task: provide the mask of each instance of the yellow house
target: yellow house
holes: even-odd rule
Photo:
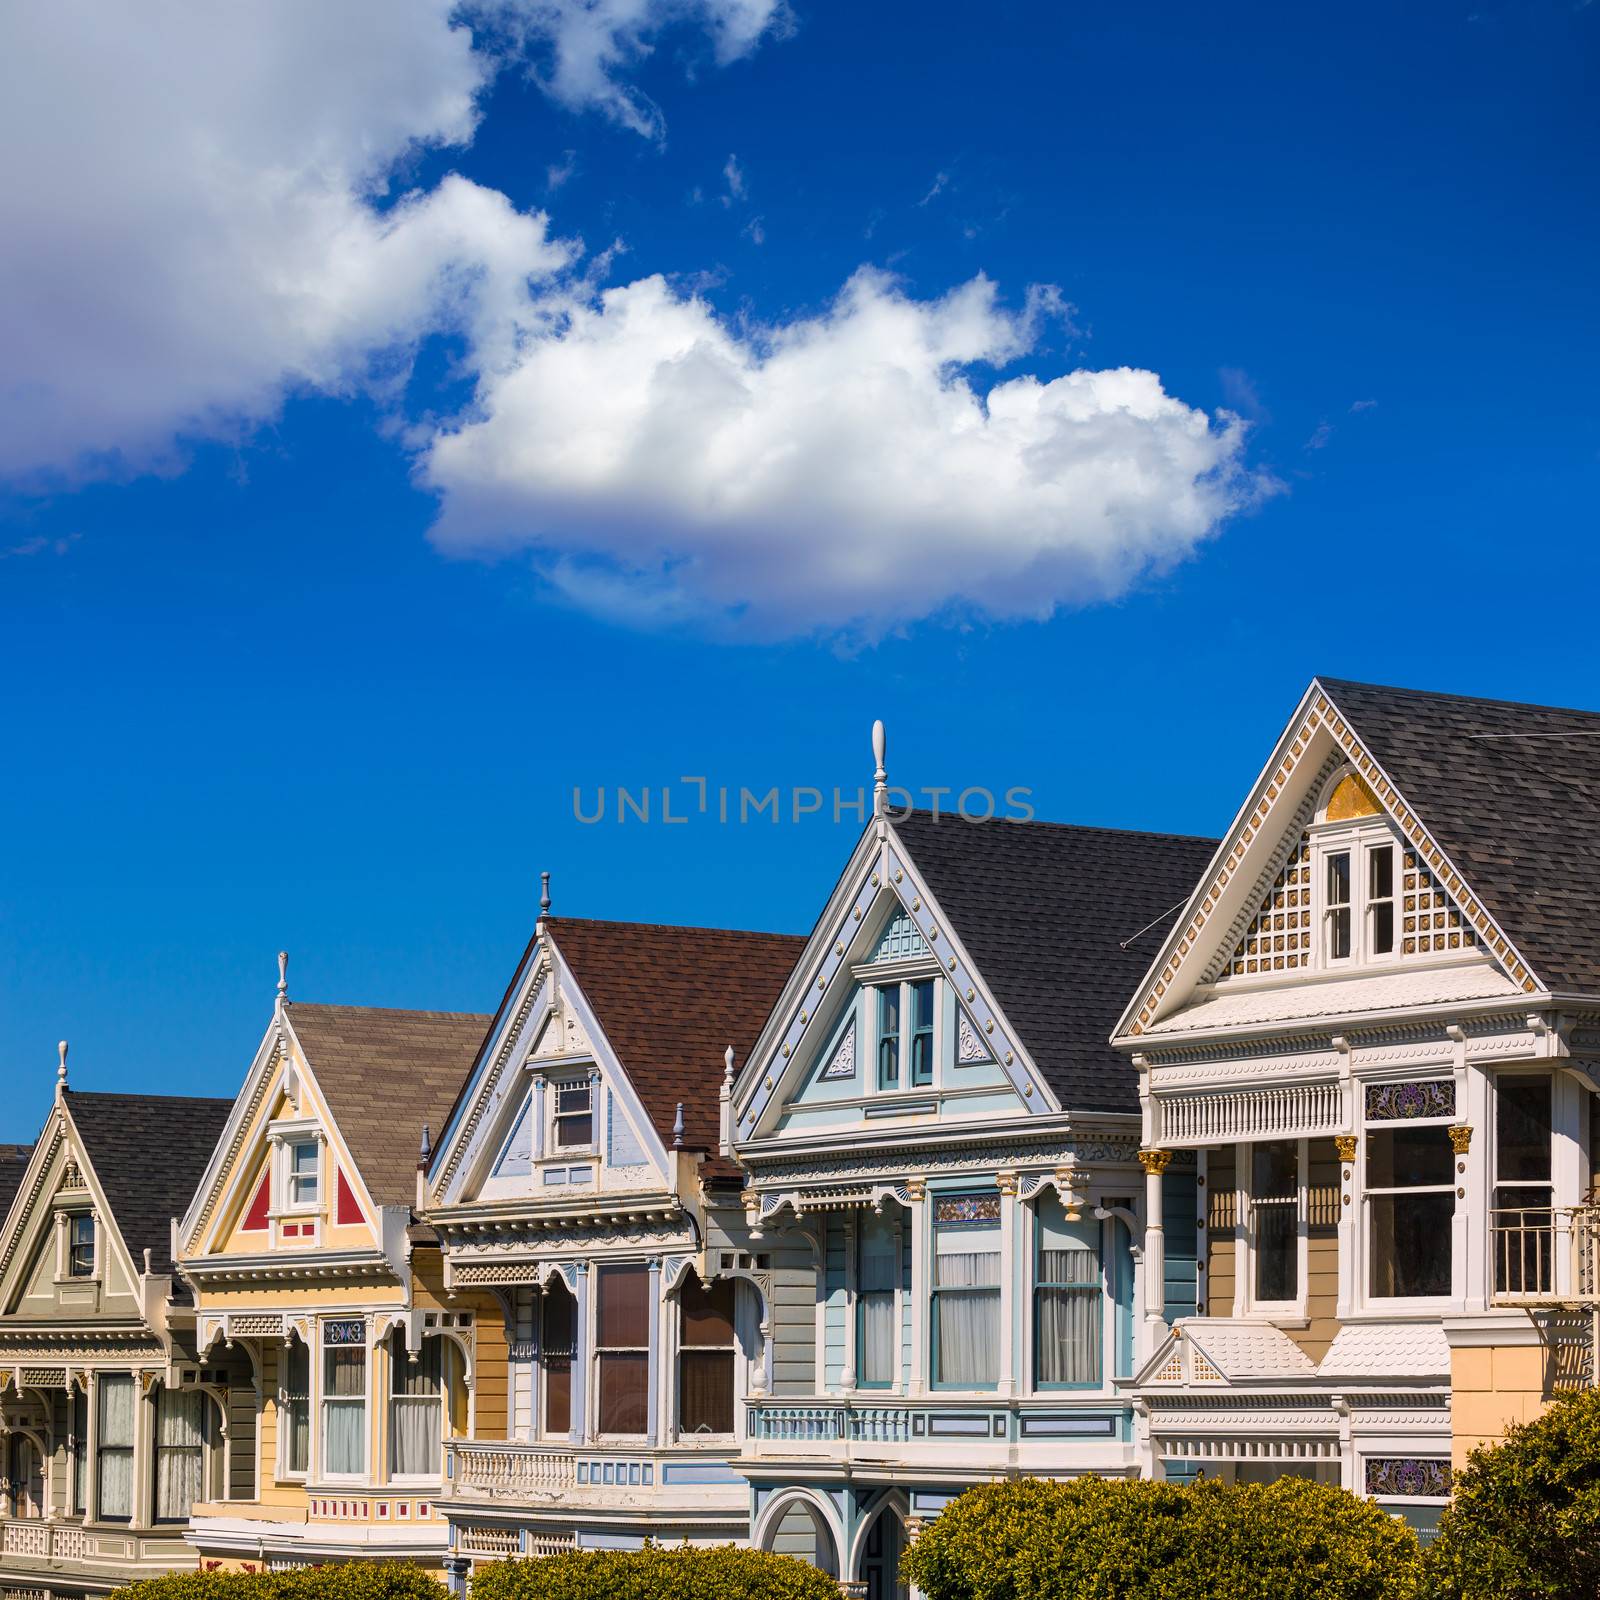
[[[493,1293],[446,1293],[436,1235],[416,1221],[413,1208],[431,1129],[441,1126],[475,1057],[489,1019],[477,1015],[289,1003],[282,978],[273,1017],[179,1232],[179,1267],[195,1291],[197,1344],[203,1364],[242,1349],[254,1375],[250,1491],[195,1505],[187,1536],[204,1562],[271,1570],[353,1557],[410,1559],[438,1569],[446,1556],[447,1526],[438,1506],[446,1439],[505,1436],[507,1370],[504,1319]]]

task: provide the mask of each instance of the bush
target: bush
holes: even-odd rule
[[[1438,1534],[1425,1556],[1423,1594],[1430,1600],[1591,1600],[1600,1593],[1600,1393],[1590,1390],[1558,1400],[1538,1421],[1509,1428],[1503,1442],[1475,1450],[1456,1478],[1454,1500],[1441,1519]]]
[[[933,1600],[1411,1600],[1420,1556],[1415,1534],[1377,1506],[1345,1492],[1290,1476],[1266,1486],[1229,1486],[1206,1480],[1187,1488],[1169,1483],[1089,1477],[1063,1482],[1027,1480],[975,1488],[951,1503],[907,1552],[903,1573]]]
[[[135,1582],[115,1591],[119,1600],[449,1600],[449,1592],[441,1581],[419,1567],[403,1562],[354,1561],[279,1572],[252,1572],[213,1570],[183,1573]]]
[[[579,1551],[552,1557],[505,1560],[478,1567],[470,1580],[470,1600],[839,1600],[838,1584],[808,1563],[791,1557],[727,1546],[700,1548],[688,1546],[664,1547],[652,1544],[637,1552]]]

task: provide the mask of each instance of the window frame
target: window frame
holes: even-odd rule
[[[88,1282],[98,1280],[100,1230],[93,1212],[88,1210],[68,1211],[65,1216],[65,1279],[74,1282]],[[85,1246],[73,1237],[78,1224],[88,1224],[88,1262],[86,1270],[78,1271],[77,1254]]]
[[[1526,1291],[1526,1277],[1521,1291],[1500,1283],[1501,1256],[1495,1219],[1508,1210],[1517,1210],[1524,1220],[1530,1212],[1544,1212],[1549,1218],[1550,1247],[1544,1280],[1535,1286],[1537,1292],[1554,1294],[1559,1267],[1556,1260],[1555,1231],[1557,1152],[1559,1112],[1557,1075],[1548,1069],[1512,1065],[1492,1072],[1488,1094],[1489,1126],[1488,1195],[1490,1214],[1491,1259],[1489,1266],[1489,1290],[1491,1297],[1502,1292],[1518,1293]],[[1546,1090],[1549,1111],[1546,1150],[1547,1177],[1540,1179],[1508,1179],[1501,1176],[1501,1087],[1518,1082],[1541,1082]],[[1501,1194],[1508,1190],[1541,1193],[1548,1197],[1545,1206],[1507,1207],[1500,1205]],[[1526,1231],[1525,1219],[1520,1226]]]
[[[1237,1213],[1242,1219],[1245,1248],[1242,1275],[1245,1308],[1249,1314],[1270,1317],[1304,1317],[1308,1303],[1309,1233],[1308,1222],[1309,1140],[1289,1137],[1237,1143],[1235,1154],[1236,1183],[1238,1188]],[[1258,1294],[1259,1249],[1256,1207],[1293,1208],[1295,1247],[1295,1295],[1287,1300],[1269,1300]],[[1258,1199],[1255,1193],[1255,1153],[1262,1145],[1286,1145],[1294,1147],[1294,1196],[1289,1199]]]
[[[389,1378],[385,1417],[387,1482],[403,1486],[436,1485],[442,1482],[445,1466],[445,1443],[450,1436],[448,1427],[452,1360],[459,1359],[460,1351],[454,1340],[447,1335],[436,1331],[424,1332],[417,1356],[417,1365],[420,1369],[431,1344],[437,1347],[438,1359],[436,1387],[432,1395],[401,1392],[397,1380],[398,1375],[409,1371],[412,1365],[403,1330],[394,1326],[387,1337]],[[398,1433],[396,1425],[397,1407],[418,1402],[431,1403],[435,1413],[437,1457],[437,1468],[419,1473],[402,1472],[396,1464]]]
[[[373,1389],[372,1350],[364,1322],[361,1341],[329,1341],[327,1331],[332,1324],[362,1320],[354,1318],[326,1317],[319,1322],[319,1358],[316,1363],[314,1404],[316,1409],[316,1428],[311,1457],[317,1481],[345,1484],[367,1481],[371,1468],[371,1407]],[[344,1405],[353,1407],[358,1402],[361,1409],[361,1464],[352,1472],[336,1472],[329,1468],[327,1442],[329,1405]],[[328,1356],[349,1351],[360,1352],[363,1386],[359,1396],[330,1396],[328,1389]]]
[[[574,1155],[591,1154],[597,1149],[598,1103],[597,1081],[591,1076],[586,1075],[580,1078],[551,1077],[548,1081],[549,1121],[549,1138],[545,1159],[558,1157],[565,1159]],[[563,1122],[586,1117],[589,1123],[588,1138],[583,1142],[567,1142],[562,1139]],[[587,1107],[583,1110],[562,1110],[562,1095],[583,1092],[587,1097]]]
[[[578,1364],[582,1341],[579,1320],[579,1299],[559,1273],[541,1287],[535,1303],[534,1314],[537,1318],[538,1358],[536,1364],[535,1414],[533,1420],[533,1435],[540,1440],[568,1440],[572,1439],[575,1393],[585,1377]],[[549,1350],[546,1332],[545,1314],[553,1288],[558,1284],[568,1303],[571,1349],[565,1356],[567,1376],[567,1420],[565,1428],[554,1429],[549,1426]]]
[[[1370,1118],[1364,1111],[1366,1081],[1357,1079],[1357,1092],[1363,1103],[1358,1170],[1360,1209],[1356,1269],[1357,1307],[1366,1312],[1446,1310],[1459,1300],[1466,1266],[1454,1246],[1454,1217],[1461,1204],[1462,1176],[1455,1171],[1460,1159],[1451,1148],[1448,1183],[1378,1187],[1371,1182],[1371,1151],[1373,1136],[1408,1129],[1426,1129],[1444,1134],[1448,1143],[1448,1129],[1457,1123],[1457,1115],[1405,1118]],[[1373,1275],[1379,1256],[1373,1239],[1374,1200],[1394,1200],[1432,1194],[1448,1194],[1451,1198],[1451,1225],[1447,1236],[1450,1264],[1450,1289],[1444,1294],[1409,1296],[1377,1294],[1373,1288]]]
[[[927,1345],[929,1388],[940,1392],[986,1394],[997,1393],[1002,1365],[997,1347],[995,1357],[995,1379],[984,1383],[970,1383],[937,1378],[940,1367],[941,1317],[937,1308],[941,1298],[992,1294],[1000,1310],[1001,1337],[1010,1337],[1004,1325],[1006,1262],[1004,1248],[1003,1198],[997,1189],[966,1188],[929,1195],[929,1268],[927,1288]],[[939,1287],[938,1282],[938,1240],[941,1226],[953,1232],[993,1235],[994,1250],[974,1253],[992,1254],[999,1258],[999,1274],[994,1285]],[[993,1197],[999,1202],[994,1222],[976,1226],[951,1223],[941,1225],[937,1220],[937,1204],[942,1201]]]
[[[594,1334],[590,1367],[593,1377],[593,1432],[596,1439],[624,1441],[648,1441],[653,1438],[655,1420],[649,1404],[650,1378],[655,1355],[650,1342],[653,1320],[649,1296],[658,1278],[647,1262],[608,1262],[596,1265],[593,1271],[594,1288],[592,1313]],[[643,1428],[636,1432],[611,1431],[604,1428],[604,1372],[606,1355],[642,1356],[645,1376],[645,1415]],[[606,1273],[639,1273],[646,1285],[644,1340],[642,1344],[602,1344],[603,1314],[603,1280]]]
[[[138,1430],[138,1408],[141,1398],[136,1377],[129,1372],[100,1372],[95,1377],[95,1441],[92,1491],[94,1522],[120,1525],[132,1523],[139,1499],[136,1465]],[[107,1384],[128,1385],[131,1394],[130,1437],[127,1444],[108,1444],[105,1438],[104,1415],[104,1388]],[[103,1502],[104,1458],[112,1452],[129,1459],[129,1510],[126,1514],[106,1512]]]
[[[937,1088],[942,1080],[941,1062],[946,1053],[945,998],[947,983],[941,974],[919,965],[916,970],[863,976],[861,984],[867,1007],[872,1066],[872,1091],[877,1094],[918,1094]],[[927,1022],[920,1025],[917,1020],[918,996],[927,993]],[[892,1003],[894,1010],[893,1034],[885,1032],[886,1011]],[[891,1046],[895,1072],[891,1080],[884,1069]],[[919,1052],[918,1045],[925,1041],[925,1049]]]
[[[671,1300],[678,1320],[674,1354],[673,1436],[681,1440],[702,1443],[730,1441],[737,1437],[740,1390],[739,1278],[713,1277],[711,1284],[704,1284],[692,1270],[684,1276]],[[683,1372],[685,1356],[708,1351],[729,1354],[729,1430],[690,1430],[685,1427],[683,1412],[684,1385]],[[708,1297],[718,1287],[725,1285],[729,1291],[728,1340],[726,1344],[688,1343],[684,1337],[686,1313],[683,1296],[692,1279]]]
[[[283,1210],[296,1213],[315,1213],[320,1207],[322,1196],[322,1154],[320,1138],[297,1138],[285,1140],[284,1170],[285,1182]],[[299,1153],[306,1150],[312,1151],[312,1171],[308,1174],[300,1171],[298,1163]],[[308,1183],[311,1188],[308,1196],[305,1187]]]
[[[162,1383],[156,1389],[150,1423],[151,1432],[149,1469],[151,1525],[155,1527],[186,1526],[193,1509],[182,1516],[162,1516],[159,1511],[161,1465],[164,1451],[198,1449],[200,1465],[200,1502],[211,1499],[213,1451],[216,1434],[211,1397],[203,1390],[169,1388]],[[174,1395],[184,1395],[194,1393],[198,1401],[200,1437],[198,1447],[165,1445],[160,1440],[161,1407]]]
[[[277,1437],[275,1476],[279,1482],[304,1482],[309,1477],[313,1453],[314,1425],[313,1366],[311,1347],[297,1336],[284,1343],[279,1359],[278,1412],[276,1427]],[[300,1403],[304,1405],[306,1414],[306,1458],[304,1467],[295,1468],[292,1461],[293,1426],[292,1422],[295,1400],[290,1389],[288,1364],[297,1350],[303,1353],[306,1371],[305,1392]]]
[[[857,1219],[852,1245],[850,1312],[854,1356],[855,1388],[874,1394],[898,1391],[903,1377],[903,1352],[905,1253],[905,1231],[898,1220],[885,1217],[876,1218],[869,1212]],[[865,1379],[862,1372],[864,1294],[888,1295],[893,1305],[895,1334],[891,1377],[885,1379]],[[876,1222],[887,1230],[894,1247],[894,1278],[891,1289],[868,1291],[861,1288],[863,1248],[867,1226]]]
[[[1310,829],[1312,874],[1315,970],[1341,973],[1368,966],[1388,966],[1400,960],[1402,847],[1385,816],[1371,816],[1345,822],[1313,824]],[[1330,894],[1331,863],[1342,855],[1348,858],[1349,900],[1335,903]],[[1381,898],[1372,893],[1374,858],[1386,851],[1390,857],[1390,893]],[[1349,953],[1342,956],[1332,954],[1333,917],[1343,910],[1349,917]],[[1389,949],[1375,949],[1375,912],[1379,906],[1388,906],[1391,920]]]
[[[1048,1191],[1041,1190],[1039,1199],[1025,1207],[1029,1231],[1028,1274],[1028,1330],[1027,1369],[1030,1393],[1042,1394],[1103,1392],[1108,1386],[1108,1372],[1115,1357],[1116,1327],[1116,1304],[1108,1269],[1108,1247],[1112,1242],[1109,1223],[1101,1219],[1095,1227],[1096,1241],[1091,1252],[1098,1271],[1094,1285],[1045,1280],[1042,1268],[1045,1231],[1040,1205]],[[1093,1380],[1049,1380],[1040,1378],[1042,1293],[1065,1291],[1099,1298],[1097,1367],[1098,1374]],[[1055,1202],[1062,1208],[1064,1222],[1067,1206],[1058,1193]],[[1080,1206],[1079,1210],[1087,1210],[1092,1218],[1093,1206]]]

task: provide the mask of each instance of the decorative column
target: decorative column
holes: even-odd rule
[[[662,1372],[670,1354],[663,1348],[662,1331],[662,1261],[657,1257],[649,1261],[648,1340],[649,1359],[647,1369],[647,1414],[650,1419],[651,1441],[659,1447],[664,1441],[663,1396]]]
[[[1484,1193],[1480,1177],[1482,1161],[1470,1159],[1474,1130],[1469,1124],[1451,1126],[1447,1131],[1453,1153],[1456,1202],[1452,1223],[1452,1241],[1456,1266],[1453,1275],[1460,1286],[1468,1309],[1486,1311],[1492,1284],[1492,1263],[1486,1271],[1484,1249],[1471,1249],[1474,1216],[1482,1218],[1491,1257],[1496,1247],[1492,1226],[1491,1198]]]
[[[996,1184],[1000,1194],[1001,1248],[1002,1263],[1000,1313],[1001,1340],[997,1378],[997,1392],[1000,1397],[1010,1397],[1015,1391],[1016,1358],[1014,1349],[1018,1324],[1017,1288],[1020,1265],[1017,1259],[1018,1179],[1015,1172],[1002,1172],[997,1175]]]
[[[928,1388],[928,1277],[925,1179],[911,1178],[906,1183],[911,1260],[911,1310],[912,1352],[911,1367],[908,1377],[908,1395],[919,1398]]]
[[[1159,1149],[1140,1149],[1138,1159],[1145,1172],[1144,1282],[1145,1320],[1153,1337],[1165,1326],[1163,1195],[1163,1176],[1172,1158],[1172,1151]]]
[[[574,1344],[569,1435],[573,1443],[582,1444],[588,1436],[587,1421],[592,1341],[589,1310],[589,1262],[581,1261],[575,1264],[575,1290]]]
[[[531,1143],[532,1161],[536,1164],[544,1158],[546,1133],[546,1107],[547,1081],[541,1072],[534,1076],[532,1091],[532,1116]]]
[[[1357,1268],[1357,1252],[1360,1209],[1356,1202],[1356,1164],[1360,1141],[1356,1134],[1340,1134],[1333,1138],[1339,1165],[1339,1212],[1337,1248],[1338,1282],[1337,1316],[1341,1321],[1352,1313],[1358,1297]]]

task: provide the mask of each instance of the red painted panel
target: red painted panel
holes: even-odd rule
[[[350,1186],[342,1169],[338,1171],[337,1190],[337,1221],[339,1225],[359,1224],[364,1220],[359,1204]]]
[[[258,1231],[267,1229],[270,1200],[270,1172],[264,1172],[257,1192],[242,1225],[242,1231]]]

